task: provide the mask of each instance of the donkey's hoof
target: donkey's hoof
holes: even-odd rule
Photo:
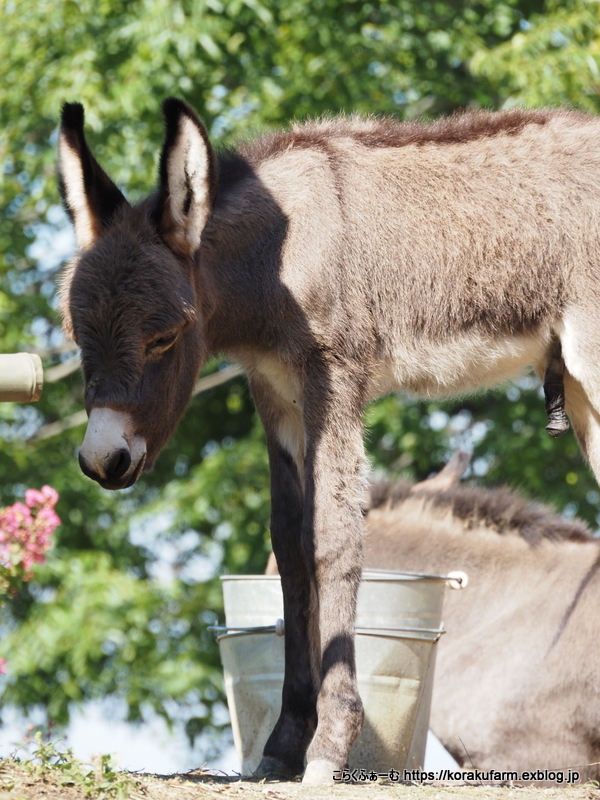
[[[268,778],[289,780],[295,778],[297,774],[276,757],[264,756],[261,760],[254,774],[255,777],[262,778]]]
[[[313,785],[311,786],[331,784],[334,782],[334,774],[338,767],[332,762],[325,759],[317,759],[308,763],[302,781],[303,785]]]

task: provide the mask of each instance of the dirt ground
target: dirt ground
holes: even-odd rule
[[[296,782],[251,781],[228,777],[192,773],[170,776],[124,773],[116,773],[108,780],[84,779],[51,769],[42,774],[37,774],[23,764],[9,760],[0,763],[0,800],[86,800],[90,798],[124,800],[296,800],[307,798],[321,800],[342,797],[348,800],[409,800],[451,800],[458,798],[471,800],[600,800],[600,790],[594,783],[572,786],[561,785],[549,788],[510,785],[428,784],[424,785],[383,782],[336,785],[316,788],[303,786]]]

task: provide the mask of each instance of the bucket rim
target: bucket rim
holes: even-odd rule
[[[387,628],[355,628],[355,636],[370,636],[382,638],[418,640],[435,643],[446,631],[442,625],[438,629],[411,627]],[[258,626],[251,628],[239,629],[239,628],[215,625],[207,628],[214,633],[218,644],[223,640],[237,637],[259,635],[277,635],[278,638],[282,638],[280,634],[276,634],[276,626]]]
[[[369,582],[385,582],[404,581],[408,582],[417,581],[428,581],[443,582],[449,579],[450,576],[437,574],[417,573],[405,571],[384,570],[382,569],[368,568],[363,571],[361,580]],[[232,575],[228,574],[219,576],[221,581],[243,582],[250,581],[263,582],[261,581],[272,582],[281,580],[279,575],[266,575],[238,574]]]

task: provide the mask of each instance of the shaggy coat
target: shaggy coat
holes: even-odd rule
[[[524,500],[507,489],[489,490],[465,485],[430,491],[426,482],[417,487],[405,484],[375,486],[367,521],[365,559],[368,566],[447,574],[456,568],[466,571],[469,581],[465,591],[446,593],[443,616],[447,634],[439,641],[430,726],[462,767],[516,771],[576,769],[583,780],[600,779],[600,705],[597,688],[600,683],[600,620],[600,544],[581,521],[563,519],[548,509]]]
[[[532,365],[541,377],[550,365],[551,405],[560,412],[563,380],[567,411],[596,475],[600,475],[600,394],[596,334],[600,292],[598,257],[600,190],[600,125],[595,118],[567,110],[468,114],[427,125],[355,118],[314,121],[242,145],[234,152],[216,155],[202,124],[188,105],[172,98],[164,104],[166,128],[157,192],[132,207],[94,159],[84,139],[82,106],[65,105],[59,139],[59,171],[64,202],[74,224],[80,252],[67,273],[62,291],[65,326],[81,346],[89,423],[79,458],[83,471],[109,489],[128,487],[153,463],[184,410],[199,368],[210,353],[224,353],[244,365],[256,406],[264,424],[271,465],[273,543],[281,569],[286,621],[286,671],[281,718],[266,746],[260,773],[299,774],[307,758],[306,783],[321,782],[346,763],[349,749],[361,729],[363,713],[355,678],[353,625],[362,558],[364,474],[362,411],[367,401],[395,388],[423,396],[443,396],[496,384]],[[556,433],[565,425],[550,418]]]

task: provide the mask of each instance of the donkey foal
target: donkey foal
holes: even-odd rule
[[[188,401],[198,370],[210,353],[225,353],[245,366],[256,406],[265,428],[271,467],[273,544],[282,577],[286,626],[286,669],[281,716],[265,748],[260,773],[299,774],[307,758],[306,783],[331,779],[333,770],[343,768],[364,716],[356,685],[352,626],[362,561],[363,439],[361,413],[367,401],[396,388],[424,396],[448,395],[498,383],[532,365],[550,387],[552,411],[560,408],[562,369],[555,343],[563,347],[565,407],[596,475],[600,474],[600,381],[597,364],[600,274],[597,268],[600,194],[600,125],[595,118],[569,111],[521,111],[467,114],[428,125],[354,118],[309,122],[217,155],[199,118],[187,104],[171,98],[164,103],[166,130],[156,192],[132,206],[94,160],[84,138],[82,105],[64,106],[59,141],[59,178],[64,202],[75,228],[79,252],[65,274],[61,293],[65,329],[81,346],[88,424],[79,459],[84,472],[108,489],[129,487],[153,462],[172,433]]]

